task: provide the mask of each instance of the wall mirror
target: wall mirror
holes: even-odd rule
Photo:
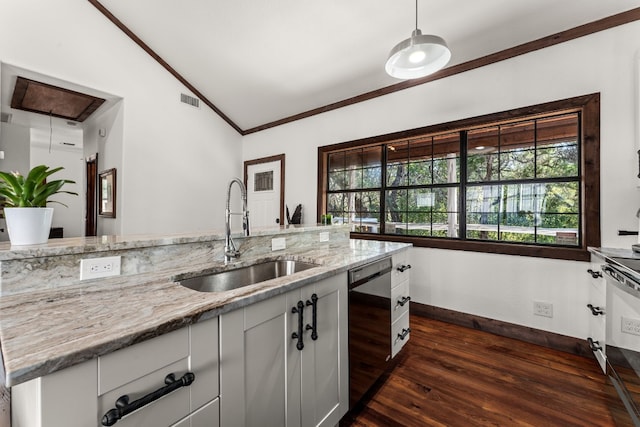
[[[105,217],[116,218],[116,169],[112,168],[104,171],[99,174],[99,190],[100,194],[99,203],[99,215]]]

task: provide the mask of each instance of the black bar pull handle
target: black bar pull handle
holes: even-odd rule
[[[603,315],[605,314],[604,310],[603,310],[599,307],[595,307],[591,304],[587,304],[587,306],[591,311],[594,316]]]
[[[306,324],[306,330],[312,330],[311,336],[314,341],[318,339],[317,326],[317,304],[318,298],[316,293],[312,294],[311,299],[306,301],[306,306],[312,306],[312,325]]]
[[[638,150],[637,155],[638,153],[639,167],[639,172],[637,176],[639,179],[640,177],[640,150]]]
[[[409,328],[403,328],[401,332],[397,334],[396,342],[399,338],[401,340],[404,340],[410,332],[412,330]]]
[[[407,270],[412,268],[410,264],[404,265],[404,264],[396,268],[397,270],[398,271],[402,273],[403,272]]]
[[[117,399],[115,403],[116,407],[110,410],[102,417],[102,426],[112,426],[119,420],[130,413],[139,409],[182,387],[191,385],[195,380],[195,375],[190,372],[186,372],[181,378],[176,380],[175,376],[172,372],[166,376],[164,381],[166,385],[148,394],[143,397],[132,402],[129,402],[129,395],[124,395]]]
[[[620,230],[618,230],[618,235],[621,236],[636,236],[640,233],[638,231]]]
[[[592,269],[588,269],[587,271],[594,279],[597,278],[603,277],[601,272],[599,271],[593,271]]]
[[[408,302],[412,299],[411,298],[410,296],[405,296],[398,300],[397,299],[396,307],[400,306],[402,307]]]
[[[595,352],[595,351],[602,350],[602,347],[600,346],[598,341],[594,341],[591,337],[588,337],[587,339],[590,349]]]
[[[292,313],[298,314],[298,327],[297,332],[293,332],[291,338],[293,339],[297,339],[296,347],[300,352],[304,348],[303,335],[303,326],[304,322],[303,317],[304,304],[301,300],[297,302],[297,305],[292,308]]]

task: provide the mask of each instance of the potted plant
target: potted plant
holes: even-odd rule
[[[47,203],[57,203],[67,206],[60,202],[49,200],[52,195],[63,193],[77,195],[75,192],[63,191],[62,187],[66,184],[75,184],[75,181],[65,179],[46,181],[49,176],[63,169],[62,167],[51,169],[45,165],[40,165],[31,169],[26,177],[17,172],[0,172],[0,196],[4,197],[4,213],[10,240],[13,245],[28,245],[45,243],[49,236],[53,214],[53,208],[47,207]]]

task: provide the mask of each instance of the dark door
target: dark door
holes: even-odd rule
[[[85,232],[85,236],[97,236],[97,195],[98,155],[97,153],[91,156],[86,159],[86,181],[87,185],[86,190],[86,203]]]

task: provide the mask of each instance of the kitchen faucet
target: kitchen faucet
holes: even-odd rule
[[[230,209],[230,205],[231,189],[234,183],[237,183],[241,191],[242,203],[242,211],[244,236],[249,236],[249,213],[247,207],[247,194],[246,187],[240,179],[235,178],[230,181],[228,188],[226,201],[225,220],[226,231],[225,238],[225,245],[224,249],[225,263],[229,262],[234,258],[240,257],[240,253],[237,249],[231,237],[230,222],[230,215],[241,215],[238,213],[232,213]]]

